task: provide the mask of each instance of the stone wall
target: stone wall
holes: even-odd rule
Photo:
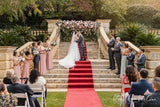
[[[57,22],[62,20],[58,19],[48,19],[46,20],[48,23],[48,32],[50,35],[53,31],[54,26],[55,27]]]
[[[101,23],[101,27],[103,27],[106,33],[109,33],[110,27],[110,25],[111,19],[97,19],[96,22]]]

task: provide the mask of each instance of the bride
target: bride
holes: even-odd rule
[[[67,56],[63,59],[59,61],[59,63],[60,65],[65,67],[66,68],[73,68],[75,65],[75,61],[79,61],[80,57],[79,48],[78,47],[78,43],[74,42],[80,38],[77,37],[77,33],[76,35],[74,31],[73,33],[71,43],[69,48]]]

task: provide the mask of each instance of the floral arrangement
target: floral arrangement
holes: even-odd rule
[[[39,55],[41,53],[37,50],[34,50],[33,53],[33,55]]]
[[[52,51],[51,50],[51,48],[45,48],[46,52]]]
[[[61,21],[56,23],[58,27],[59,26],[60,28],[62,37],[61,39],[66,41],[67,39],[68,41],[72,38],[70,38],[73,32],[76,31],[81,31],[81,32],[86,39],[96,40],[94,39],[96,39],[96,35],[97,29],[100,25],[100,24],[93,21],[85,21],[79,20],[81,21],[70,20],[72,21],[67,20],[67,21],[65,20],[63,21]]]
[[[18,60],[20,62],[24,62],[25,60],[25,58],[21,57],[19,57]]]
[[[51,46],[56,46],[56,42],[51,42]]]

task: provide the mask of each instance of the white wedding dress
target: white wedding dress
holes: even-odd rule
[[[59,61],[59,63],[60,65],[65,67],[66,68],[73,68],[75,65],[75,61],[79,61],[80,57],[79,48],[78,47],[78,43],[75,42],[75,33],[73,33],[73,34],[70,46],[68,52],[67,56],[63,59]]]

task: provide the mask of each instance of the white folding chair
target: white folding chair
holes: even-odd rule
[[[30,107],[28,95],[27,93],[15,93],[12,95],[18,99],[18,98],[27,99],[25,101],[25,105],[23,106],[14,106],[17,107]]]
[[[41,99],[42,107],[45,106],[46,107],[46,103],[45,92],[45,87],[43,85],[39,84],[38,85],[36,84],[37,85],[31,84],[28,86],[33,90],[34,94],[32,97],[37,97],[35,98],[40,97]]]
[[[144,97],[144,95],[132,95],[130,106],[131,107],[135,107],[134,102],[134,101],[138,101],[136,100],[141,101],[142,101]]]

